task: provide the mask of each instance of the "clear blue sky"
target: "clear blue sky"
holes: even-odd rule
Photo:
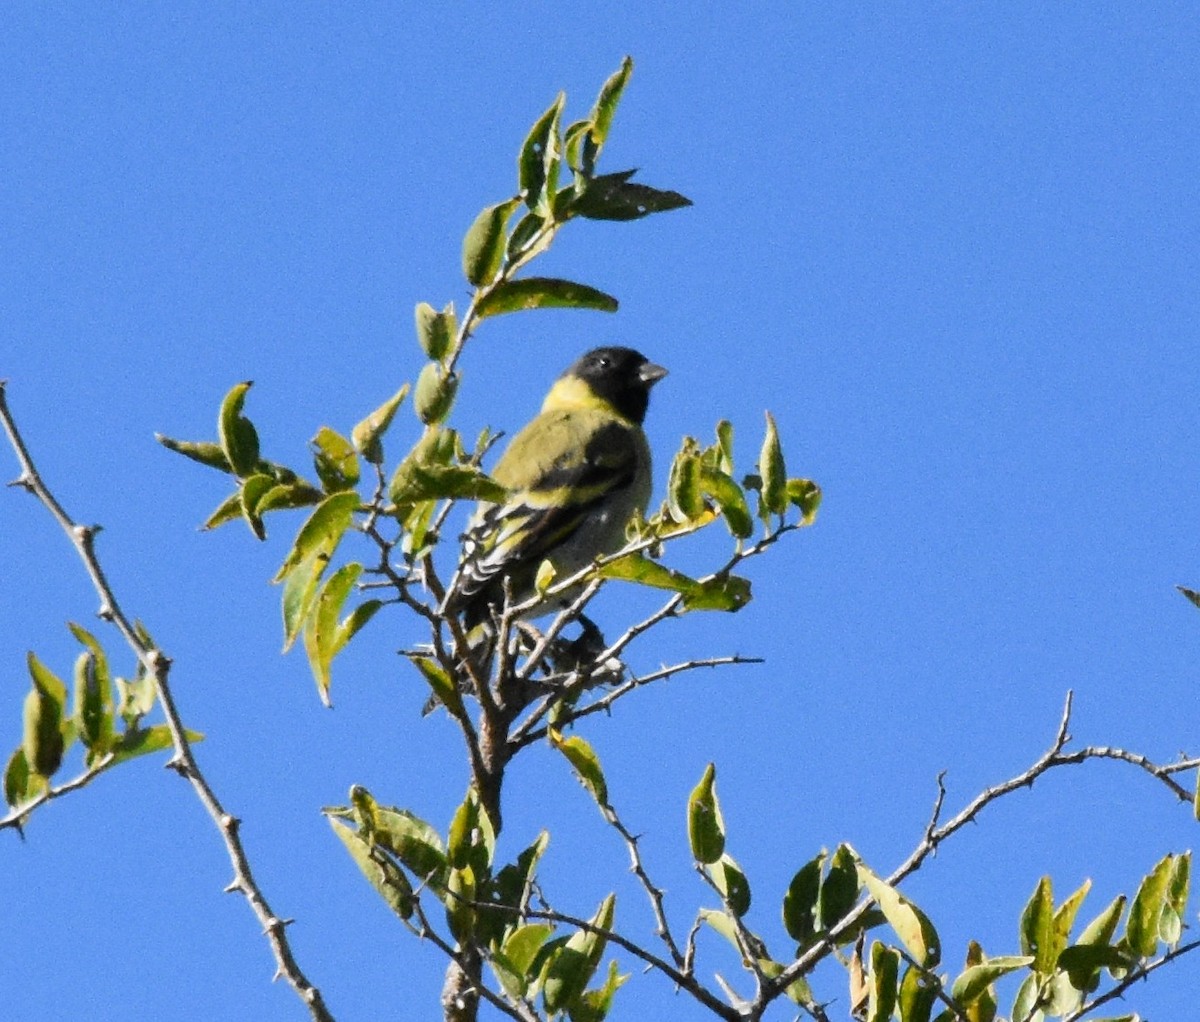
[[[416,301],[464,301],[459,239],[479,207],[512,193],[518,142],[561,87],[579,115],[626,52],[638,62],[604,159],[693,198],[695,207],[634,224],[571,224],[542,266],[617,294],[620,313],[527,313],[487,326],[466,363],[459,422],[513,430],[533,413],[550,379],[587,346],[627,342],[670,367],[647,422],[661,469],[684,433],[706,436],[721,416],[736,421],[743,461],[754,458],[765,407],[777,414],[792,473],[815,477],[827,494],[818,524],[752,569],[757,600],[738,616],[685,619],[634,653],[634,665],[734,651],[765,656],[767,665],[681,679],[632,699],[586,730],[681,930],[710,897],[689,869],[682,805],[707,761],[716,760],[732,849],[755,883],[754,921],[785,956],[776,907],[792,871],[821,848],[846,839],[884,873],[918,840],[943,769],[951,808],[1022,768],[1050,743],[1066,689],[1075,689],[1078,739],[1135,748],[1163,761],[1197,747],[1200,616],[1172,587],[1200,583],[1200,459],[1197,454],[1200,18],[1192,4],[1137,5],[746,5],[714,15],[646,2],[578,13],[568,6],[386,5],[93,4],[9,6],[0,43],[0,377],[47,477],[76,516],[105,525],[99,547],[122,599],[177,661],[172,678],[205,771],[235,813],[269,899],[287,917],[298,956],[340,1020],[432,1018],[443,962],[404,932],[357,874],[317,811],[358,783],[445,826],[467,776],[444,715],[421,720],[422,683],[393,653],[417,635],[400,615],[378,617],[335,674],[335,711],[320,708],[302,656],[279,656],[278,592],[266,584],[285,551],[286,528],[260,546],[240,524],[205,535],[194,529],[224,495],[223,480],[158,448],[152,433],[210,438],[221,394],[244,378],[268,454],[298,463],[320,424],[348,429],[421,365],[410,322]],[[219,892],[230,876],[217,835],[182,782],[147,760],[37,814],[24,844],[0,834],[0,985],[6,1019],[292,1020],[306,1016],[280,983],[246,905]],[[979,820],[906,888],[940,925],[953,969],[972,935],[993,955],[1016,952],[1019,908],[1049,867],[1061,897],[1091,876],[1087,919],[1165,854],[1196,843],[1190,814],[1140,775],[1103,766],[1050,777]],[[0,734],[17,743],[28,647],[65,673],[77,652],[62,620],[92,621],[95,602],[62,537],[29,498],[0,495]],[[550,827],[545,884],[562,908],[585,914],[616,885],[619,923],[649,940],[649,914],[627,880],[625,854],[558,757],[538,749],[511,771],[504,847],[511,853]],[[1187,960],[1134,991],[1128,1008],[1160,1021],[1194,1014],[1200,961]],[[636,968],[615,1019],[705,1017]],[[704,939],[701,972],[736,973],[718,939]],[[623,608],[611,599],[598,616],[619,628]],[[821,994],[847,1003],[832,976]]]

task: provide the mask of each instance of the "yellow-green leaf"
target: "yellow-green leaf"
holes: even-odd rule
[[[704,864],[716,863],[724,853],[725,837],[724,823],[715,789],[715,765],[709,762],[700,781],[691,793],[688,804],[688,831],[691,850],[695,861]]]
[[[501,267],[505,250],[506,230],[509,219],[522,200],[518,197],[485,208],[478,215],[464,238],[462,253],[462,263],[464,275],[473,286],[479,287],[492,281]],[[430,358],[440,359],[448,346],[450,337],[446,338],[445,344],[426,344],[427,332],[422,332],[420,324],[421,312],[418,306],[418,333],[422,338],[422,344]]]
[[[604,807],[608,805],[606,783],[598,756],[588,742],[580,736],[573,736],[563,739],[556,731],[550,730],[550,743],[562,753],[571,765],[580,781],[592,796],[599,806]]]
[[[540,308],[578,308],[609,312],[617,312],[618,304],[617,299],[590,286],[562,279],[526,277],[504,282],[489,290],[475,308],[480,319],[503,314]]]
[[[879,906],[888,922],[914,960],[926,968],[935,968],[940,958],[941,951],[939,938],[930,920],[907,898],[860,862],[857,867],[859,878]]]
[[[775,421],[771,413],[767,411],[766,416],[767,425],[759,460],[759,473],[762,479],[761,499],[765,512],[774,515],[782,515],[788,503],[786,469]]]
[[[227,473],[232,473],[233,469],[221,446],[213,442],[196,442],[175,440],[160,433],[156,433],[155,437],[158,442],[168,449],[200,463]]]
[[[353,445],[369,463],[379,465],[383,463],[382,439],[392,422],[396,412],[409,391],[410,385],[405,382],[394,395],[354,427],[351,436]],[[448,306],[449,314],[453,316],[453,306]]]
[[[358,494],[350,490],[330,495],[315,509],[299,530],[292,548],[273,581],[280,582],[296,567],[317,552],[322,551],[329,557],[351,524],[354,513],[361,504]]]
[[[257,432],[249,419],[242,415],[242,410],[247,393],[252,384],[249,380],[235,385],[226,395],[222,403],[218,420],[218,433],[221,449],[233,471],[240,479],[255,473],[259,460],[259,442]]]

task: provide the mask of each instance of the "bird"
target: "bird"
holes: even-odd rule
[[[463,535],[460,563],[442,607],[445,613],[461,613],[471,647],[486,645],[494,617],[503,607],[506,585],[512,606],[532,598],[540,566],[548,560],[560,580],[575,574],[599,557],[624,546],[627,525],[635,515],[644,511],[651,492],[651,453],[643,427],[651,389],[668,371],[629,347],[613,346],[591,349],[574,362],[552,385],[537,416],[515,435],[492,470],[492,477],[509,492],[503,503],[479,503]],[[535,617],[570,602],[573,593],[536,606],[523,617]]]

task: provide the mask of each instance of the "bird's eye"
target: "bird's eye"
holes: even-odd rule
[[[607,357],[601,356],[594,361],[598,369],[607,369],[610,365],[610,361]]]

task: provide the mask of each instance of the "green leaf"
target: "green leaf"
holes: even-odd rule
[[[1088,992],[1097,988],[1099,977],[1099,970],[1103,968],[1120,969],[1127,968],[1133,964],[1129,957],[1117,947],[1110,944],[1096,943],[1079,943],[1066,948],[1060,953],[1057,963],[1058,970],[1066,973],[1073,988],[1079,991]]]
[[[532,968],[539,952],[553,933],[553,927],[543,923],[533,923],[518,926],[507,936],[498,952],[493,952],[489,959],[489,963],[506,993],[513,998],[525,997],[534,978]]]
[[[429,362],[423,369],[418,378],[414,396],[414,408],[419,419],[427,426],[441,422],[450,411],[457,391],[460,377],[455,372],[447,372],[439,362]]]
[[[351,523],[355,512],[361,504],[358,494],[350,490],[330,495],[315,509],[299,530],[292,548],[273,581],[280,582],[294,569],[316,553],[323,552],[330,557]]]
[[[1125,906],[1127,900],[1125,895],[1119,895],[1085,928],[1079,939],[1078,944],[1107,944],[1111,943]]]
[[[580,929],[576,931],[549,961],[542,982],[543,1002],[548,1013],[570,1010],[583,993],[595,972],[604,953],[606,938],[592,931]],[[611,930],[615,911],[615,897],[610,894],[603,901],[590,921],[591,925],[606,930]]]
[[[821,886],[819,901],[819,924],[825,929],[832,929],[849,913],[857,901],[859,888],[857,857],[849,845],[841,844],[836,848],[831,860],[829,871]]]
[[[600,577],[623,580],[680,593],[683,597],[683,610],[714,610],[730,612],[739,610],[749,602],[751,595],[749,580],[738,576],[730,576],[698,580],[666,567],[639,552],[630,554],[601,566],[597,572]]]
[[[609,969],[605,982],[601,987],[586,991],[576,1002],[569,1012],[572,1022],[603,1022],[610,1010],[616,992],[629,978],[629,974],[620,975],[617,964],[614,959],[609,964]]]
[[[1073,926],[1079,908],[1091,887],[1091,880],[1086,880],[1055,912],[1053,918],[1051,953],[1055,962],[1067,944],[1069,934]]]
[[[325,491],[331,493],[354,488],[359,481],[360,471],[357,452],[350,441],[328,426],[322,426],[311,442],[315,469]]]
[[[99,641],[88,631],[78,624],[71,622],[67,624],[75,638],[86,647],[86,654],[76,661],[74,714],[80,737],[88,751],[86,761],[89,766],[108,751],[113,741],[113,706],[112,683],[107,657]]]
[[[412,872],[419,882],[432,884],[436,889],[445,883],[448,864],[443,844],[435,828],[406,810],[376,806],[373,815],[373,840],[392,854]]]
[[[614,221],[632,221],[657,213],[692,206],[692,201],[679,192],[655,188],[629,180],[636,171],[631,170],[594,177],[588,180],[581,194],[575,197],[570,206],[571,213],[588,219]]]
[[[463,272],[469,282],[476,287],[486,285],[494,279],[501,266],[505,250],[507,224],[513,212],[521,202],[520,196],[488,207],[480,212],[466,234],[463,244],[462,257]],[[447,334],[445,344],[427,344],[424,338],[427,334],[421,328],[422,306],[417,306],[418,333],[422,340],[422,346],[430,358],[439,360],[448,348],[452,332],[442,331]],[[432,313],[432,307],[424,306]]]
[[[421,464],[407,460],[397,470],[389,486],[389,495],[396,505],[410,505],[430,500],[465,499],[503,503],[509,492],[475,466],[445,466],[433,464]]]
[[[169,727],[163,723],[146,728],[137,728],[126,731],[117,742],[113,749],[112,766],[146,755],[173,748],[173,741]],[[185,730],[184,734],[190,744],[202,741],[204,737],[202,733],[189,730]]]
[[[478,824],[480,813],[477,801],[470,792],[456,810],[448,831],[448,860],[452,868],[459,869],[469,866],[473,842],[473,835]]]
[[[393,396],[354,427],[351,436],[353,444],[366,461],[375,465],[381,465],[383,461],[382,438],[390,426],[397,410],[410,390],[410,385],[406,382]],[[453,317],[452,303],[443,314]]]
[[[242,481],[239,489],[242,515],[255,537],[261,541],[266,538],[266,531],[257,506],[275,485],[275,479],[268,474],[256,472]]]
[[[227,473],[232,473],[233,469],[221,446],[213,442],[196,442],[175,440],[160,433],[156,433],[155,437],[158,442],[168,449],[200,463]]]
[[[413,912],[414,900],[411,884],[398,867],[373,849],[369,841],[339,820],[330,816],[329,823],[363,874],[391,909],[404,920],[410,918]]]
[[[302,479],[285,483],[277,483],[269,488],[256,502],[254,510],[257,515],[261,516],[269,511],[293,509],[316,505],[325,498],[325,493]]]
[[[1173,947],[1181,940],[1190,884],[1190,868],[1191,852],[1186,852],[1176,856],[1168,886],[1167,897],[1160,920],[1159,935],[1163,942]]]
[[[213,530],[223,524],[241,517],[243,513],[241,493],[239,489],[230,494],[210,515],[202,525],[201,529],[207,531]]]
[[[526,277],[503,282],[490,289],[477,305],[476,312],[479,319],[503,314],[539,308],[578,308],[609,312],[617,312],[618,304],[617,299],[590,286],[558,278]]]
[[[234,473],[241,479],[255,473],[259,460],[259,441],[257,432],[250,420],[241,414],[247,392],[252,385],[249,380],[235,385],[225,396],[220,409],[218,423],[218,433],[221,448]]]
[[[810,480],[801,478],[792,478],[787,481],[787,500],[801,511],[801,525],[810,525],[814,521],[822,499],[822,492],[819,486]]]
[[[709,873],[729,912],[740,919],[748,912],[751,904],[751,892],[748,880],[738,864],[728,853],[723,853],[718,861],[709,867]]]
[[[877,941],[872,941],[870,953],[870,978],[867,1015],[868,1022],[889,1022],[897,1002],[898,988],[899,952]]]
[[[22,747],[18,747],[10,757],[6,765],[4,776],[5,798],[8,805],[15,808],[31,800],[41,794],[49,786],[46,779],[30,769]]]
[[[783,901],[782,914],[785,928],[790,937],[803,947],[811,940],[816,931],[816,914],[821,882],[821,876],[827,854],[823,851],[797,871],[790,883]]]
[[[102,666],[91,649],[81,652],[76,662],[75,674],[74,717],[79,735],[87,751],[86,761],[89,766],[106,753],[114,741],[112,691],[106,665]]]
[[[1033,964],[1034,956],[1002,956],[989,959],[979,964],[968,967],[954,980],[951,990],[951,998],[961,1006],[969,1005],[986,993],[994,982],[1003,976]]]
[[[906,969],[900,985],[898,1000],[899,1013],[901,1022],[928,1022],[938,993],[938,987],[931,983],[921,971],[910,966]],[[990,1018],[972,1018],[970,1022],[991,1022]]]
[[[606,783],[598,756],[588,742],[580,736],[574,736],[564,739],[553,730],[549,733],[551,744],[562,753],[571,765],[580,781],[601,808],[608,806]]]
[[[341,567],[325,581],[316,599],[313,611],[308,617],[305,633],[305,647],[322,702],[327,706],[331,705],[329,697],[332,660],[358,628],[378,609],[378,604],[365,614],[365,618],[355,623],[351,614],[339,628],[338,617],[347,598],[361,574],[364,566],[354,561]]]
[[[530,209],[544,216],[551,213],[552,198],[557,190],[558,170],[561,157],[561,144],[558,133],[561,115],[566,96],[560,92],[552,105],[533,125],[521,149],[518,165],[520,195]]]
[[[590,114],[591,129],[590,134],[591,151],[585,155],[588,163],[588,174],[591,167],[607,139],[616,110],[632,72],[633,64],[631,57],[627,56],[622,60],[621,67],[605,81]]]
[[[415,664],[430,687],[434,696],[454,717],[459,718],[466,712],[459,689],[448,673],[434,658],[421,654],[408,653],[408,657]]]
[[[1127,922],[1125,939],[1132,953],[1139,958],[1149,958],[1156,952],[1159,936],[1159,922],[1163,907],[1166,904],[1175,856],[1168,853],[1142,881],[1131,903]]]
[[[935,968],[940,958],[940,940],[931,922],[920,909],[893,887],[877,876],[860,862],[857,867],[859,878],[879,906],[888,922],[914,960],[927,969]]]
[[[447,882],[447,892],[444,900],[447,920],[451,933],[460,944],[465,944],[471,941],[474,931],[476,913],[472,903],[476,900],[476,882],[474,871],[468,866],[463,868],[454,868],[449,871]]]
[[[698,445],[694,438],[686,437],[680,450],[674,458],[668,478],[667,505],[673,519],[680,523],[687,523],[699,517],[707,510],[700,484],[701,465]]]
[[[289,571],[284,583],[281,605],[283,614],[284,636],[283,653],[288,651],[307,623],[315,606],[321,578],[330,561],[330,551],[317,547],[303,561]]]
[[[517,223],[509,237],[506,249],[507,258],[512,262],[521,259],[527,262],[548,247],[553,236],[553,231],[542,232],[547,223],[547,219],[533,212],[524,215]]]
[[[33,685],[24,702],[22,747],[27,764],[32,771],[47,779],[59,769],[65,749],[64,732],[64,706],[66,698],[66,687],[31,651],[27,656],[27,662]]]
[[[1036,973],[1031,973],[1022,982],[1015,997],[1012,1012],[1012,1017],[1027,1022],[1042,1022],[1045,1013],[1038,1006],[1045,1003],[1042,997],[1041,984],[1045,982],[1045,977],[1040,976]]]
[[[1200,607],[1200,592],[1177,584],[1176,589],[1191,602],[1195,606]]]
[[[731,476],[718,469],[706,467],[702,467],[700,475],[700,484],[703,492],[715,500],[732,535],[740,540],[753,535],[754,525],[744,493]]]
[[[1058,953],[1054,939],[1054,912],[1051,879],[1043,875],[1023,911],[1020,922],[1020,946],[1023,954],[1035,956],[1033,969],[1041,976],[1048,976],[1053,972]]]
[[[700,781],[691,793],[688,803],[688,832],[691,851],[696,862],[708,865],[717,862],[724,852],[725,838],[724,823],[715,789],[715,765],[709,762]]]
[[[774,417],[767,411],[766,416],[767,425],[759,460],[759,473],[762,479],[761,500],[765,518],[769,515],[780,515],[785,511],[788,502],[786,469]]]

